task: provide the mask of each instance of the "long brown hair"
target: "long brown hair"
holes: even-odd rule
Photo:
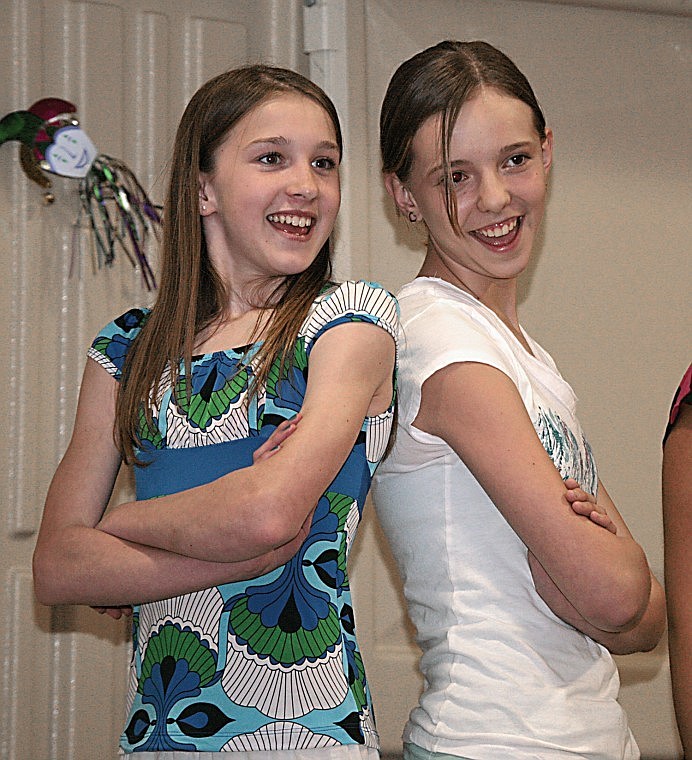
[[[211,79],[194,94],[183,114],[175,138],[167,196],[164,207],[160,281],[156,302],[147,321],[128,352],[117,396],[115,430],[116,440],[125,462],[136,462],[135,448],[141,443],[140,430],[153,423],[153,406],[158,396],[164,373],[175,391],[182,359],[185,377],[189,377],[195,340],[201,331],[217,322],[224,316],[228,301],[226,286],[211,263],[199,213],[199,175],[213,170],[216,152],[231,128],[244,116],[268,98],[279,93],[296,93],[310,98],[326,111],[334,127],[340,155],[342,150],[342,138],[337,112],[329,97],[310,80],[291,70],[265,65],[250,65],[228,71]],[[264,341],[253,359],[254,377],[252,389],[255,393],[265,382],[272,365],[279,358],[282,370],[291,359],[291,351],[301,325],[314,299],[332,275],[329,238],[305,272],[279,279],[270,298],[273,311],[266,324]]]
[[[535,129],[543,142],[546,136],[544,116],[527,78],[506,55],[486,42],[443,41],[418,53],[400,65],[391,78],[381,109],[380,120],[380,143],[383,174],[394,173],[403,184],[409,179],[413,161],[412,142],[421,125],[432,116],[441,115],[440,145],[443,164],[447,177],[445,184],[445,198],[447,213],[454,230],[459,231],[449,158],[449,146],[453,129],[462,106],[483,87],[490,87],[526,103],[533,112]]]

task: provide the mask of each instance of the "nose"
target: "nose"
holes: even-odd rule
[[[484,174],[481,178],[478,194],[477,205],[479,210],[487,212],[498,212],[505,208],[510,202],[511,196],[503,177],[496,171],[492,171]]]
[[[318,193],[318,185],[314,170],[311,163],[306,164],[302,163],[297,164],[291,169],[286,190],[288,195],[292,197],[303,198],[310,200],[314,199]]]

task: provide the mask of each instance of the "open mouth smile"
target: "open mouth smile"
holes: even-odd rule
[[[280,213],[278,214],[271,214],[267,216],[267,220],[276,228],[285,233],[297,236],[306,236],[310,233],[314,219],[310,216],[294,214],[288,214]]]
[[[502,248],[512,244],[517,237],[523,221],[523,216],[508,219],[490,226],[471,231],[471,235],[487,246],[494,248]]]

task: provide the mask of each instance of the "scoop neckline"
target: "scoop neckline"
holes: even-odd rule
[[[427,281],[433,284],[439,284],[449,289],[454,293],[459,293],[468,298],[481,307],[486,312],[492,316],[493,322],[500,326],[502,330],[523,352],[530,359],[536,362],[542,367],[552,370],[553,369],[543,356],[544,352],[537,342],[528,334],[521,323],[519,323],[519,328],[527,342],[531,347],[531,353],[525,348],[514,334],[492,309],[485,304],[473,294],[442,278],[427,275],[416,277],[406,285],[413,285],[418,281],[423,282]]]
[[[240,355],[240,356],[245,355],[253,348],[258,348],[264,341],[262,340],[251,343],[207,352],[194,354],[190,355],[193,362],[198,362],[221,355],[227,356],[228,354],[233,353]]]

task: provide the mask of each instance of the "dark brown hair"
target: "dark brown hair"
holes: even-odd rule
[[[545,119],[531,86],[525,76],[507,56],[486,42],[443,41],[418,53],[400,65],[391,78],[381,109],[380,120],[380,143],[383,174],[394,173],[403,184],[408,180],[412,167],[412,142],[421,125],[432,116],[441,115],[440,143],[443,165],[447,174],[445,193],[447,213],[454,229],[458,231],[455,199],[449,161],[449,145],[452,132],[462,106],[483,87],[492,88],[526,103],[532,110],[536,129],[541,139],[545,140]]]
[[[134,448],[140,444],[141,425],[152,425],[154,404],[165,370],[170,369],[170,383],[175,390],[182,359],[185,375],[189,378],[192,355],[197,335],[223,318],[228,302],[226,285],[215,270],[209,257],[199,211],[199,175],[213,171],[216,152],[233,126],[244,116],[268,98],[283,93],[297,93],[313,100],[324,109],[333,124],[340,155],[342,150],[342,137],[336,108],[326,94],[307,78],[291,70],[263,65],[250,65],[228,71],[211,79],[194,94],[183,114],[175,137],[167,196],[164,207],[160,283],[156,301],[148,320],[127,354],[116,405],[115,439],[126,462],[136,462]],[[291,359],[292,346],[313,300],[331,276],[330,240],[328,238],[313,262],[304,272],[279,279],[267,303],[257,304],[261,309],[270,306],[275,309],[266,324],[264,340],[253,361],[255,370],[254,391],[265,383],[272,364],[280,358],[282,370]]]

